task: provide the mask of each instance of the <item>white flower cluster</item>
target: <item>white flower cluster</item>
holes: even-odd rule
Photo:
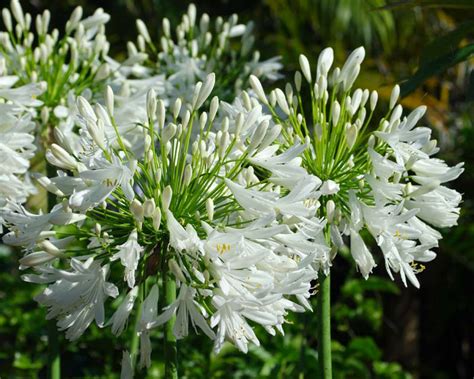
[[[338,248],[343,245],[345,235],[350,239],[350,251],[362,275],[367,278],[377,264],[362,237],[370,234],[382,251],[387,271],[393,280],[392,271],[399,273],[404,284],[409,280],[414,286],[419,287],[419,282],[415,274],[425,268],[420,262],[429,262],[437,256],[433,251],[442,235],[433,227],[444,228],[456,225],[459,215],[461,195],[456,191],[443,185],[457,178],[463,171],[463,163],[450,167],[443,161],[432,156],[438,152],[436,140],[431,140],[431,129],[416,125],[427,109],[421,105],[404,118],[402,105],[396,103],[401,89],[396,85],[391,94],[388,113],[379,120],[374,120],[378,96],[377,92],[358,88],[352,90],[365,55],[365,50],[361,47],[352,52],[342,68],[331,69],[334,55],[331,47],[322,51],[317,62],[315,79],[307,57],[300,55],[301,72],[296,73],[294,83],[296,94],[291,84],[287,84],[284,91],[277,89],[271,92],[268,100],[258,79],[251,77],[253,89],[261,101],[269,107],[275,121],[283,125],[285,141],[290,149],[295,140],[310,137],[311,141],[307,149],[302,155],[303,165],[309,173],[322,179],[330,193],[319,198],[322,205],[318,212],[329,224],[330,244]],[[308,85],[311,98],[310,109],[305,108],[301,97],[303,76]],[[262,165],[274,174],[279,174],[279,168],[266,161]]]
[[[113,92],[108,88],[108,108],[97,104],[93,107],[82,97],[78,97],[80,150],[71,149],[71,140],[56,128],[56,141],[47,152],[48,162],[58,168],[57,177],[38,176],[38,182],[58,198],[58,205],[49,213],[39,215],[29,214],[21,207],[1,212],[11,231],[3,238],[6,243],[26,247],[26,255],[20,260],[23,268],[33,267],[37,273],[24,275],[25,280],[37,283],[51,283],[36,300],[49,308],[48,318],[58,317],[58,328],[65,330],[68,339],[77,339],[94,319],[99,326],[105,326],[104,303],[107,297],[125,296],[122,303],[108,322],[116,335],[122,332],[130,314],[143,307],[137,329],[141,337],[141,363],[148,366],[150,360],[149,330],[167,322],[173,315],[177,316],[173,334],[178,338],[186,337],[190,322],[215,341],[215,348],[219,351],[226,338],[246,353],[249,341],[259,344],[250,322],[260,324],[270,333],[281,332],[288,312],[310,309],[311,281],[316,279],[319,267],[328,267],[329,251],[322,234],[324,223],[314,217],[318,204],[307,199],[321,181],[309,175],[298,182],[273,184],[255,174],[257,169],[248,163],[264,157],[290,169],[300,170],[298,155],[304,148],[300,143],[283,155],[276,155],[281,128],[268,120],[257,101],[248,97],[243,111],[226,112],[229,104],[221,104],[216,96],[204,107],[215,83],[214,74],[210,74],[203,83],[197,83],[191,104],[178,101],[168,108],[150,89],[145,104],[147,123],[135,126],[143,141],[143,151],[137,153],[121,135],[114,116],[115,110]],[[158,296],[167,274],[178,284],[178,297],[164,309],[157,309]],[[139,292],[147,294],[142,303],[135,306]],[[105,130],[116,130],[115,138],[109,138]],[[110,279],[107,272],[124,274]],[[55,225],[69,225],[67,231]]]
[[[81,95],[85,90],[94,92],[99,85],[110,75],[109,65],[104,61],[110,47],[105,35],[105,25],[111,17],[100,8],[90,17],[82,18],[83,11],[80,6],[74,10],[66,24],[62,36],[57,29],[49,30],[51,14],[47,9],[33,21],[31,14],[23,12],[20,2],[16,0],[12,0],[10,9],[6,8],[2,9],[2,15],[5,31],[0,32],[0,53],[6,63],[7,73],[18,77],[17,86],[42,81],[46,83],[47,87],[40,97],[43,103],[42,110],[39,115],[43,124],[47,124],[51,111],[55,112],[52,116],[61,116],[64,112],[63,106],[68,94]]]
[[[138,37],[136,43],[129,42],[127,46],[129,56],[126,67],[121,70],[127,77],[135,77],[139,80],[132,81],[132,85],[145,82],[155,82],[154,90],[166,102],[173,103],[177,98],[191,102],[192,88],[196,82],[205,80],[206,76],[212,72],[217,76],[214,92],[221,100],[233,100],[236,94],[247,87],[250,74],[273,81],[281,77],[279,71],[282,67],[278,56],[265,61],[260,61],[260,53],[253,48],[255,38],[252,34],[253,24],[238,24],[238,16],[234,13],[226,22],[219,16],[213,23],[208,14],[203,14],[198,21],[195,4],[190,4],[187,13],[183,15],[181,23],[177,25],[174,35],[169,20],[165,17],[162,22],[162,36],[155,43],[143,21],[137,20]]]
[[[32,132],[35,126],[31,119],[35,112],[35,108],[42,103],[35,99],[44,91],[44,83],[33,83],[14,88],[13,87],[19,78],[11,75],[6,75],[5,59],[0,58],[0,186],[0,208],[10,208],[14,204],[25,202],[29,195],[35,193],[35,187],[31,182],[28,172],[30,165],[30,159],[34,156],[36,149],[35,138]],[[0,215],[0,233],[3,229],[3,221]]]
[[[35,157],[40,163],[46,149],[54,140],[54,129],[59,129],[62,134],[67,136],[72,150],[80,149],[80,139],[76,132],[76,96],[82,96],[90,101],[108,101],[107,94],[103,96],[106,86],[111,85],[117,93],[115,117],[119,126],[121,135],[138,151],[143,148],[143,141],[137,134],[135,124],[146,122],[146,111],[142,105],[149,89],[153,88],[168,105],[172,99],[183,98],[192,92],[197,81],[202,80],[220,63],[222,67],[239,66],[239,70],[233,70],[234,76],[226,72],[224,88],[229,88],[228,96],[234,97],[244,71],[247,77],[251,72],[262,77],[276,78],[280,64],[260,66],[257,55],[248,44],[244,54],[229,44],[227,38],[235,37],[235,30],[228,36],[230,25],[242,29],[234,17],[228,22],[217,21],[222,48],[218,54],[213,43],[205,45],[208,50],[199,53],[200,68],[199,75],[189,79],[184,72],[193,68],[195,61],[178,58],[173,49],[161,52],[158,60],[179,62],[183,71],[171,73],[174,69],[154,64],[152,69],[148,64],[147,55],[129,43],[129,58],[122,62],[115,61],[108,54],[110,46],[105,33],[105,25],[111,18],[101,7],[88,17],[83,18],[83,9],[79,6],[73,11],[62,32],[57,29],[50,30],[51,13],[47,10],[34,18],[23,11],[19,0],[11,0],[10,8],[1,9],[4,31],[0,31],[0,58],[2,80],[0,97],[10,104],[16,103],[5,108],[2,132],[2,154],[8,154],[8,158],[2,159],[2,190],[0,194],[0,207],[6,206],[7,201],[23,204],[34,190],[25,174],[29,169],[31,159]],[[188,26],[186,34],[179,33],[179,45],[190,46],[196,44]],[[192,4],[183,19],[188,21],[196,9]],[[11,127],[12,117],[23,119],[21,126]],[[114,140],[115,130],[104,130],[108,138]],[[253,39],[250,27],[245,27],[247,40]],[[146,29],[142,22],[138,21],[142,33]],[[147,35],[147,44],[153,45],[153,40]],[[28,116],[34,122],[25,127]],[[16,160],[14,165],[10,165],[13,155]],[[143,46],[143,36],[141,36],[139,46]],[[252,67],[243,71],[241,66]],[[219,60],[225,55],[228,61]],[[209,22],[209,16],[202,16]],[[184,46],[181,53],[186,55]],[[27,130],[28,136],[21,134]],[[17,159],[20,153],[22,160]],[[10,150],[16,151],[14,156]]]

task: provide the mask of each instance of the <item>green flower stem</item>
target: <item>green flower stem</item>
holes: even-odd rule
[[[48,378],[53,379],[61,379],[61,370],[60,351],[58,333],[56,326],[55,320],[53,319],[47,321],[48,341]]]
[[[165,363],[165,379],[178,379],[177,358],[177,346],[176,337],[174,336],[173,329],[175,323],[176,317],[174,314],[165,325],[165,339],[164,343]],[[166,305],[169,305],[176,300],[176,282],[174,276],[170,271],[166,262],[164,268],[164,285]]]
[[[142,283],[139,287],[138,294],[139,301],[138,310],[135,317],[135,328],[132,333],[132,336],[130,344],[130,353],[131,357],[132,367],[135,373],[137,372],[137,367],[136,363],[138,354],[139,340],[139,335],[137,331],[141,318],[142,306],[143,298],[144,286]]]
[[[317,297],[317,307],[318,329],[318,349],[319,371],[320,373],[319,378],[324,379],[332,379],[331,339],[331,331],[330,308],[330,275],[325,275],[321,272],[319,276],[319,291]]]

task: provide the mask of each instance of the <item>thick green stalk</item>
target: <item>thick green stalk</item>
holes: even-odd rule
[[[48,342],[48,377],[51,379],[61,379],[61,369],[60,352],[59,345],[58,332],[56,326],[55,320],[47,320]]]
[[[137,365],[136,363],[138,354],[139,340],[139,336],[137,331],[141,318],[142,307],[143,299],[143,295],[144,289],[142,283],[139,287],[139,291],[138,295],[139,301],[138,306],[138,310],[135,317],[135,328],[132,333],[132,336],[130,346],[130,351],[132,366],[135,374],[137,371]]]
[[[176,317],[174,314],[165,325],[165,344],[164,348],[165,358],[165,379],[178,379],[177,358],[177,346],[176,337],[174,336],[173,329],[175,323]],[[165,297],[166,305],[169,305],[176,300],[176,282],[173,275],[170,271],[167,264],[165,264],[164,271]]]
[[[319,290],[317,300],[318,336],[318,354],[320,379],[332,379],[331,339],[331,330],[330,307],[330,275],[325,275],[321,272],[318,280],[319,282]]]

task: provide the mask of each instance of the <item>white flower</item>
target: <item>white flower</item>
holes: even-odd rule
[[[120,379],[133,379],[134,375],[134,371],[133,369],[131,360],[131,356],[128,351],[123,351],[122,361],[121,368],[121,372]]]
[[[133,288],[135,284],[135,273],[137,269],[139,260],[142,254],[144,249],[138,242],[138,234],[135,228],[130,234],[127,240],[124,244],[117,246],[119,250],[118,252],[111,256],[110,260],[113,261],[119,259],[125,268],[124,280],[126,280],[130,288]]]
[[[195,289],[182,284],[176,301],[169,305],[165,311],[152,322],[147,325],[148,328],[154,328],[167,322],[172,316],[176,314],[176,321],[173,328],[173,332],[177,339],[182,339],[188,335],[189,320],[195,329],[197,325],[210,339],[215,339],[215,334],[209,326],[205,318],[207,315],[204,309],[195,299],[197,291]]]
[[[175,218],[171,211],[167,211],[167,227],[169,231],[170,235],[170,245],[179,252],[185,250],[188,252],[193,253],[198,252],[201,248],[202,243],[197,234],[197,233],[191,224],[188,224],[185,229]]]
[[[66,338],[73,341],[80,337],[94,319],[99,327],[104,324],[104,303],[107,297],[115,297],[119,294],[116,286],[106,281],[109,267],[101,265],[99,261],[94,261],[92,257],[83,262],[73,258],[70,262],[72,267],[70,271],[61,270],[50,267],[38,268],[40,275],[24,275],[25,280],[34,283],[54,283],[49,286],[39,295],[35,297],[36,301],[49,308],[47,319],[59,318],[57,325],[62,331],[67,329]]]
[[[139,288],[135,285],[128,293],[107,324],[107,325],[112,324],[111,330],[114,335],[120,335],[123,331],[125,327],[130,314],[133,309],[134,304],[137,296]]]
[[[145,366],[148,367],[151,365],[151,348],[150,333],[148,329],[148,325],[154,321],[157,316],[158,302],[158,297],[159,293],[158,286],[155,284],[150,290],[148,295],[145,299],[142,304],[141,311],[141,317],[139,325],[139,329],[135,332],[138,332],[140,337],[140,366],[143,367]]]

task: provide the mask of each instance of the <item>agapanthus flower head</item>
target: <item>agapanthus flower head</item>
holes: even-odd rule
[[[258,79],[251,76],[251,83],[256,96],[270,109],[274,120],[283,126],[282,136],[289,149],[296,140],[308,140],[308,146],[302,154],[302,164],[308,173],[321,179],[322,185],[317,189],[321,206],[317,213],[327,221],[326,232],[328,242],[335,247],[343,246],[346,236],[350,241],[350,251],[362,275],[367,278],[377,264],[366,244],[366,239],[370,234],[382,251],[388,273],[399,272],[402,280],[406,285],[407,279],[415,286],[420,286],[416,274],[424,262],[431,261],[437,255],[431,250],[437,246],[441,235],[435,228],[455,226],[459,215],[460,194],[444,184],[457,178],[463,172],[462,163],[450,168],[443,160],[434,157],[438,150],[436,140],[431,140],[431,129],[417,125],[427,109],[422,105],[403,117],[403,106],[397,103],[401,89],[396,85],[392,91],[387,114],[376,120],[377,92],[353,87],[361,68],[365,53],[361,46],[351,53],[342,68],[333,68],[334,54],[331,48],[324,49],[319,57],[314,71],[305,55],[300,56],[301,72],[296,72],[293,85],[288,83],[284,90],[276,89],[267,97]],[[270,161],[261,160],[254,162],[269,170],[278,181],[294,180],[295,176]],[[310,94],[310,102],[305,102],[301,93]]]
[[[50,118],[63,118],[68,94],[79,95],[89,91],[95,92],[103,86],[103,82],[110,74],[110,69],[105,60],[109,47],[105,34],[104,24],[108,22],[110,16],[99,7],[93,15],[83,19],[83,9],[79,6],[73,11],[62,33],[55,29],[49,30],[51,14],[47,9],[33,20],[31,14],[24,13],[19,0],[12,0],[10,9],[6,8],[2,9],[2,15],[5,31],[0,32],[0,54],[6,63],[7,73],[16,77],[16,86],[21,86],[33,83],[42,82],[46,83],[46,90],[37,97],[43,102],[42,108],[37,117],[40,124],[45,126]]]
[[[133,125],[143,141],[139,149],[119,133],[122,127],[115,118],[114,93],[108,89],[106,109],[98,104],[93,107],[83,98],[78,99],[79,144],[73,150],[67,136],[56,128],[56,141],[47,152],[47,161],[58,169],[56,177],[38,177],[39,183],[58,197],[58,204],[50,214],[32,215],[20,208],[2,212],[12,231],[4,237],[8,243],[26,246],[26,254],[22,261],[23,268],[31,267],[39,273],[25,276],[28,281],[52,284],[36,299],[49,308],[49,317],[58,317],[58,327],[68,330],[67,337],[77,339],[94,319],[101,326],[105,325],[103,302],[109,297],[122,296],[123,301],[109,321],[115,334],[121,333],[131,313],[141,309],[137,330],[140,335],[142,365],[150,365],[150,332],[176,315],[174,333],[177,338],[186,337],[190,324],[214,340],[218,351],[225,340],[230,340],[242,351],[247,352],[248,342],[259,343],[251,324],[260,324],[270,333],[281,332],[288,312],[310,308],[311,282],[316,278],[319,267],[326,267],[329,251],[322,236],[324,224],[316,218],[317,202],[307,202],[307,196],[321,183],[313,176],[307,176],[289,186],[273,183],[260,177],[251,162],[260,157],[297,168],[297,155],[303,145],[298,142],[290,154],[276,155],[281,128],[260,115],[263,107],[255,101],[249,101],[245,110],[233,112],[216,97],[207,102],[216,80],[214,73],[195,85],[191,102],[179,100],[168,106],[151,89],[142,105],[148,118],[142,123]],[[158,308],[158,298],[166,277],[170,277],[177,286],[178,297],[165,308]],[[70,244],[71,238],[80,241],[79,245]],[[111,129],[116,132],[112,137],[106,131]]]
[[[252,74],[264,79],[275,80],[280,77],[279,71],[282,66],[277,56],[266,61],[260,61],[260,53],[253,48],[255,38],[252,33],[253,29],[253,23],[243,24],[238,23],[238,17],[235,13],[226,20],[221,17],[212,20],[205,12],[198,20],[196,5],[190,4],[187,11],[182,17],[182,21],[172,30],[168,19],[164,18],[162,22],[162,35],[158,38],[151,36],[145,24],[141,20],[137,20],[138,36],[136,44],[129,42],[128,49],[130,57],[138,57],[141,53],[144,59],[143,64],[135,66],[131,73],[140,76],[160,75],[164,76],[164,85],[166,89],[166,95],[173,101],[177,98],[191,100],[189,92],[197,81],[203,81],[209,73],[215,72],[217,80],[213,93],[223,100],[233,100],[235,94],[248,87],[248,78]]]

